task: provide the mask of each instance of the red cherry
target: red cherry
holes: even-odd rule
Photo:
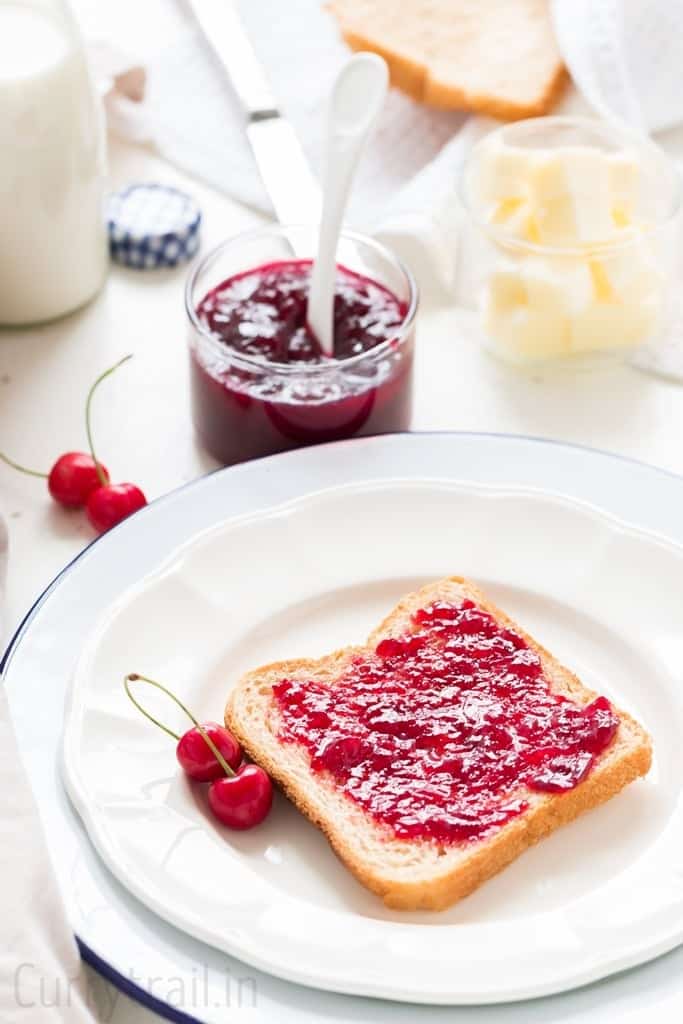
[[[89,521],[97,531],[101,533],[105,532],[147,504],[146,495],[135,485],[130,482],[99,487],[90,494],[87,501],[86,510]]]
[[[234,776],[225,776],[211,783],[208,790],[209,805],[215,817],[224,824],[233,829],[244,830],[255,826],[265,819],[271,808],[273,796],[272,782],[266,772],[259,766],[252,764],[243,764]]]
[[[197,781],[208,782],[225,776],[225,772],[197,727],[193,727],[182,736],[177,744],[176,753],[178,761],[188,776]],[[232,769],[237,772],[242,760],[242,749],[230,731],[216,722],[202,723],[202,727]]]
[[[206,735],[201,734],[197,720],[179,698],[160,682],[138,673],[130,673],[124,677],[124,688],[133,705],[152,723],[174,738],[177,743],[176,753],[179,762],[190,776],[201,781],[211,781],[208,790],[209,805],[215,817],[231,829],[244,830],[259,824],[269,813],[273,798],[272,783],[267,773],[255,764],[239,764],[241,749],[230,731],[214,723],[207,723],[204,727]],[[192,720],[194,727],[180,737],[141,705],[130,690],[132,682],[143,682],[165,693]],[[221,777],[215,777],[217,767],[222,772]],[[201,744],[206,748],[206,755],[201,749]]]
[[[103,532],[146,504],[146,498],[140,489],[131,484],[111,485],[108,471],[96,457],[93,445],[90,414],[93,397],[99,385],[122,365],[131,359],[133,355],[128,355],[99,375],[90,388],[86,401],[85,418],[90,454],[75,452],[66,453],[59,457],[48,474],[24,466],[0,451],[0,461],[22,473],[47,480],[49,492],[55,501],[67,507],[77,508],[86,505],[88,517],[98,531]]]
[[[83,507],[91,493],[102,485],[95,462],[91,455],[78,452],[69,452],[60,456],[53,466],[48,476],[48,490],[53,499],[60,504],[72,508]],[[110,475],[101,463],[99,467],[108,484]]]

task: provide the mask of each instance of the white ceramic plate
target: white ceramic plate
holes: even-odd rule
[[[188,933],[275,975],[319,988],[420,1002],[473,1003],[515,1000],[564,990],[654,957],[683,940],[683,835],[680,667],[683,657],[683,549],[625,525],[586,505],[530,490],[416,479],[369,482],[313,493],[266,512],[238,517],[197,536],[120,599],[95,628],[78,663],[65,724],[64,765],[68,790],[97,849],[116,876],[152,910]],[[121,677],[132,669],[167,681],[204,717],[219,719],[230,684],[247,668],[275,658],[321,654],[333,647],[361,640],[401,594],[432,578],[455,572],[471,575],[588,683],[634,713],[653,734],[656,757],[650,777],[545,841],[460,905],[438,915],[393,913],[356,883],[331,853],[321,835],[282,799],[264,826],[240,836],[213,825],[201,798],[176,769],[172,743],[137,715],[123,696]],[[179,730],[185,725],[170,706],[150,701]]]

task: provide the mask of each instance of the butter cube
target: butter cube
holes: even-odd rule
[[[576,258],[559,258],[547,259],[540,257],[524,257],[517,262],[501,261],[490,276],[490,294],[496,308],[507,308],[512,305],[527,305],[544,312],[555,312],[559,315],[575,312],[585,307],[593,299],[593,281],[586,262]]]
[[[569,347],[572,352],[602,351],[621,348],[627,349],[633,347],[646,340],[655,329],[660,311],[659,301],[653,298],[641,301],[622,303],[595,303],[583,312],[572,319],[570,326]]]
[[[601,301],[629,301],[640,300],[659,293],[663,285],[662,276],[657,266],[654,254],[645,241],[635,241],[631,244],[616,250],[612,254],[595,255],[590,262],[591,269],[596,285],[596,297]]]
[[[562,317],[566,314],[572,314],[583,309],[593,300],[593,281],[586,262],[577,258],[555,258],[532,257],[523,261],[520,268],[520,275],[526,293],[527,303],[532,308]]]
[[[491,223],[503,229],[507,236],[525,242],[540,243],[541,239],[537,221],[534,211],[525,199],[506,199],[501,201],[492,209],[489,219]],[[504,243],[498,247],[508,255],[510,255]]]
[[[513,362],[537,361],[565,354],[569,347],[569,323],[566,318],[558,317],[553,313],[549,313],[521,306],[506,312],[496,311],[491,305],[486,312],[484,320],[484,330],[501,356]]]
[[[489,279],[488,292],[488,301],[495,312],[509,312],[521,306],[525,306],[527,302],[527,296],[520,270],[515,264],[506,265],[502,263],[499,268],[492,272]]]
[[[607,240],[615,234],[615,227],[612,214],[613,202],[608,161],[604,154],[588,147],[573,146],[542,154],[534,166],[530,178],[530,201],[538,220],[542,242],[551,245],[568,245]]]
[[[607,159],[612,200],[613,213],[627,218],[628,222],[632,221],[638,210],[640,190],[640,167],[635,157],[627,152],[610,154]]]
[[[569,322],[565,313],[566,299],[558,282],[541,274],[526,265],[530,261],[523,261],[519,264],[500,265],[490,276],[484,311],[484,330],[503,357],[513,361],[537,360],[548,358],[563,353],[569,346]]]
[[[476,190],[477,198],[484,208],[494,207],[501,201],[518,199],[526,196],[530,170],[537,158],[534,150],[509,146],[501,141],[483,143],[477,163],[476,174]]]

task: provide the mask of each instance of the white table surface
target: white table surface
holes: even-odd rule
[[[139,483],[151,499],[211,469],[216,463],[196,444],[189,421],[183,292],[186,269],[143,273],[114,267],[102,294],[82,312],[38,329],[0,330],[0,447],[28,465],[46,469],[61,451],[84,448],[83,403],[88,386],[99,371],[129,351],[136,358],[101,390],[96,403],[94,426],[99,453],[115,477]],[[602,448],[683,473],[683,392],[680,387],[623,366],[579,373],[522,372],[497,364],[464,335],[459,315],[453,310],[423,309],[419,323],[414,428],[506,432],[546,437]],[[49,499],[42,483],[0,466],[0,504],[10,526],[10,561],[3,630],[6,639],[39,592],[94,535],[81,515],[58,509]],[[146,149],[112,142],[109,152],[113,186],[137,180],[160,180],[183,187],[194,193],[204,212],[203,248],[256,222],[255,214],[176,171]],[[138,49],[143,57],[169,41],[180,26],[174,0],[122,0],[105,5],[79,0],[74,4],[86,30]],[[93,976],[92,983],[103,1019],[114,1024],[140,1024],[159,1019]]]

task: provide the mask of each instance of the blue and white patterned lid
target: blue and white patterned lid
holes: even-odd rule
[[[111,195],[107,202],[107,218],[111,257],[118,262],[139,269],[151,269],[161,267],[173,267],[193,257],[198,250],[201,213],[191,196],[171,187],[155,183],[131,185]]]

